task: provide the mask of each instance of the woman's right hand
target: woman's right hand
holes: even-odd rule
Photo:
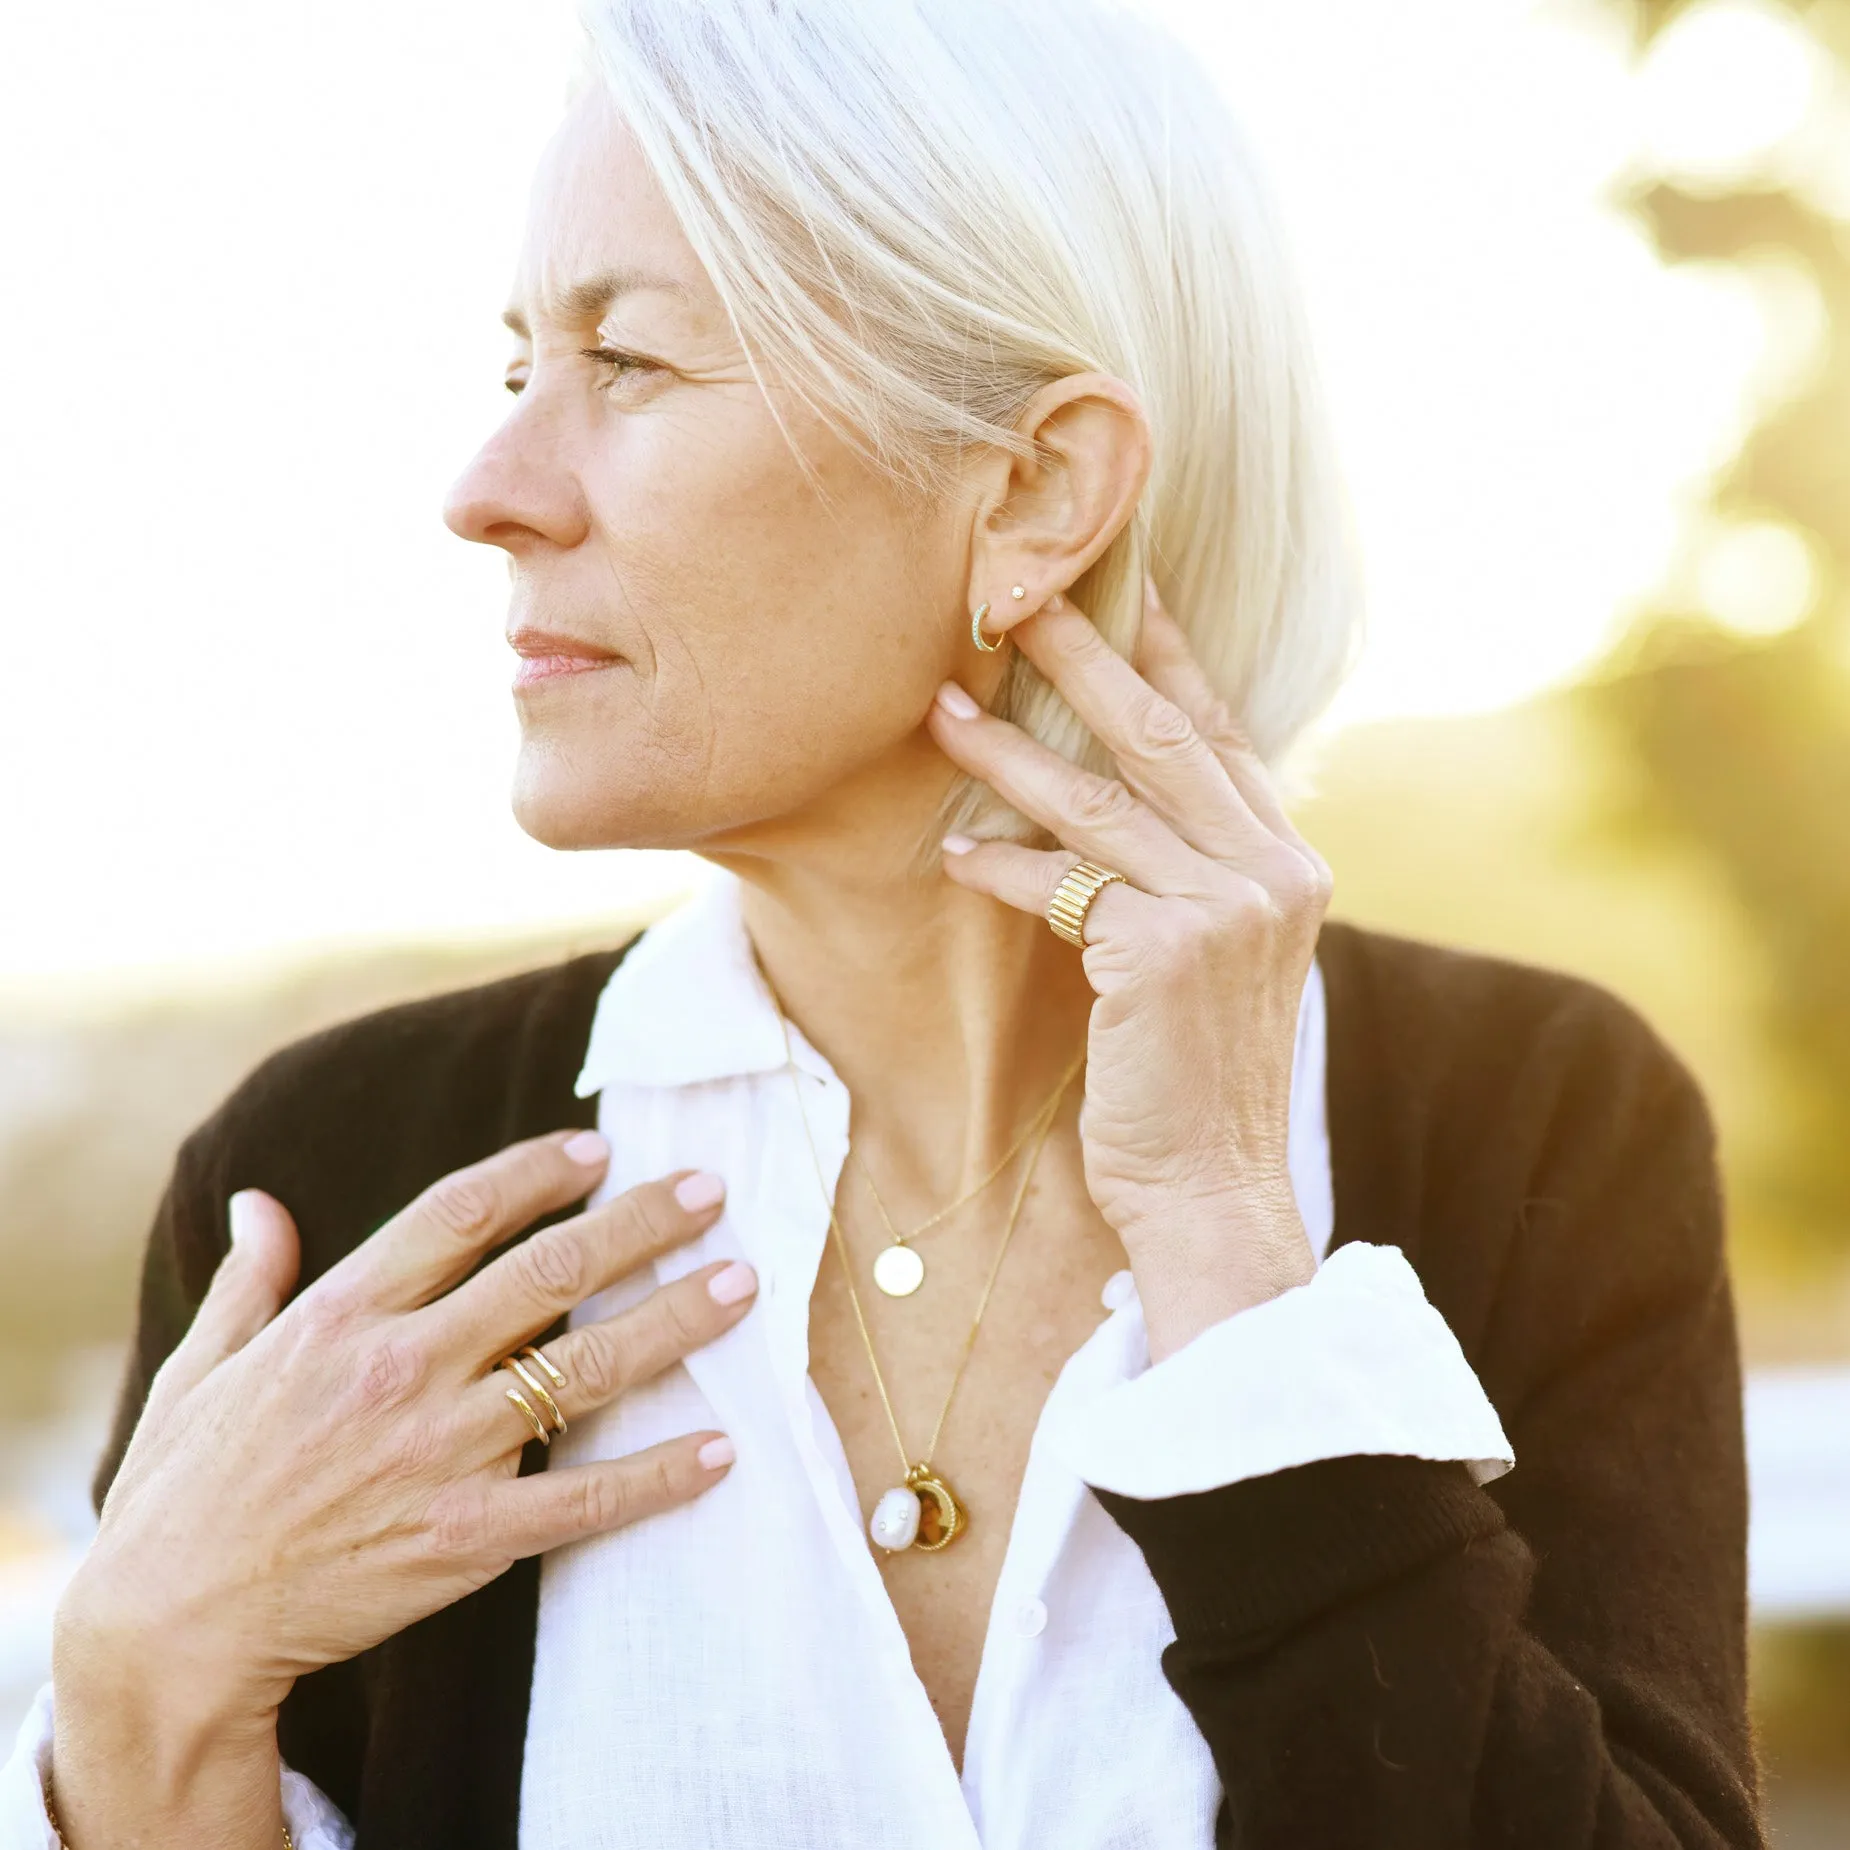
[[[595,1292],[712,1225],[723,1197],[717,1178],[681,1173],[648,1183],[535,1234],[468,1276],[485,1255],[542,1216],[586,1195],[600,1179],[608,1149],[594,1131],[526,1140],[439,1180],[279,1311],[300,1263],[294,1223],[280,1202],[251,1190],[236,1205],[244,1221],[185,1337],[159,1372],[103,1508],[96,1538],[59,1604],[54,1652],[59,1810],[79,1808],[71,1759],[89,1765],[110,1729],[94,1708],[124,1682],[166,1692],[174,1716],[268,1723],[296,1677],[364,1650],[492,1580],[518,1559],[689,1501],[724,1475],[730,1454],[701,1463],[712,1430],[690,1433],[618,1459],[518,1477],[521,1449],[535,1433],[505,1391],[520,1382],[497,1364]],[[560,1336],[542,1351],[567,1380],[550,1390],[567,1420],[600,1406],[731,1328],[749,1309],[757,1284],[748,1267],[715,1263],[659,1288],[617,1315]],[[728,1271],[744,1296],[721,1303],[707,1286]]]

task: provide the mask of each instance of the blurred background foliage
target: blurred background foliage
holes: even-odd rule
[[[1787,396],[1767,412],[1716,483],[1710,513],[1721,538],[1747,534],[1767,552],[1788,551],[1806,583],[1796,620],[1769,638],[1751,639],[1676,601],[1644,613],[1609,668],[1583,690],[1588,705],[1621,741],[1639,774],[1612,826],[1673,836],[1711,860],[1749,920],[1765,973],[1758,1018],[1781,1078],[1786,1127],[1751,1178],[1757,1238],[1798,1268],[1841,1262],[1850,1252],[1850,860],[1850,356],[1850,200],[1828,196],[1825,176],[1801,157],[1786,172],[1706,185],[1669,171],[1632,175],[1623,194],[1667,262],[1734,265],[1784,294],[1807,333]],[[1815,0],[1788,9],[1842,73],[1850,77],[1850,0]],[[1692,7],[1689,0],[1620,0],[1644,49]]]
[[[1795,1289],[1839,1284],[1850,1256],[1850,213],[1840,149],[1799,150],[1776,171],[1704,183],[1674,171],[1636,173],[1623,194],[1666,262],[1734,265],[1781,291],[1810,335],[1783,400],[1767,410],[1715,485],[1710,510],[1716,527],[1755,534],[1802,561],[1805,590],[1788,628],[1752,640],[1671,598],[1643,614],[1606,670],[1583,689],[1585,705],[1609,728],[1637,773],[1608,826],[1691,848],[1716,870],[1748,923],[1762,975],[1754,1012],[1782,1105],[1778,1130],[1733,1171],[1738,1251],[1751,1231],[1759,1267],[1784,1272]],[[1850,1774],[1850,1623],[1760,1631],[1755,1661],[1757,1717],[1773,1772]],[[1813,0],[1787,8],[1844,80],[1850,80],[1850,0]],[[1643,50],[1691,9],[1691,0],[1619,0]]]

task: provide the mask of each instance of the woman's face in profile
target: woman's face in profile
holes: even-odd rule
[[[510,309],[512,409],[453,486],[444,514],[456,534],[503,548],[510,564],[509,634],[528,656],[515,695],[523,735],[512,800],[522,828],[553,847],[720,845],[750,825],[876,792],[896,777],[941,788],[951,774],[918,727],[938,683],[956,667],[968,570],[969,521],[909,504],[773,380],[780,410],[832,496],[825,506],[805,479],[707,277],[625,127],[595,90],[574,106],[542,159]],[[547,635],[592,660],[560,663]]]

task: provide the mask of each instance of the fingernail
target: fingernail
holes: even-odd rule
[[[255,1190],[247,1189],[234,1193],[228,1200],[228,1215],[230,1239],[234,1246],[243,1242],[254,1230],[259,1212]]]
[[[727,1437],[722,1436],[709,1440],[699,1447],[696,1456],[702,1466],[709,1469],[717,1469],[734,1461],[736,1454],[734,1443]]]
[[[591,1166],[603,1161],[609,1156],[609,1145],[607,1139],[596,1130],[583,1130],[568,1139],[562,1146],[563,1153],[571,1160],[582,1165]]]
[[[938,690],[937,701],[947,712],[960,719],[971,719],[978,715],[980,708],[973,698],[955,681],[947,681]]]
[[[974,839],[961,834],[954,833],[945,835],[941,845],[945,852],[955,855],[966,854],[978,844]]]
[[[731,1305],[741,1301],[757,1288],[757,1276],[751,1265],[741,1261],[736,1261],[708,1279],[708,1293],[718,1304]]]
[[[699,1212],[712,1206],[723,1198],[725,1185],[719,1176],[706,1172],[695,1172],[675,1184],[673,1192],[678,1203],[688,1212]]]

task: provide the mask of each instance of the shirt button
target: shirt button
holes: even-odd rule
[[[1101,1293],[1101,1301],[1106,1309],[1116,1311],[1129,1303],[1136,1294],[1134,1275],[1129,1269],[1121,1269],[1113,1274],[1106,1282]]]
[[[1039,1597],[1030,1597],[1021,1601],[1016,1609],[1015,1624],[1017,1632],[1024,1637],[1038,1636],[1044,1629],[1048,1619],[1048,1607]]]

